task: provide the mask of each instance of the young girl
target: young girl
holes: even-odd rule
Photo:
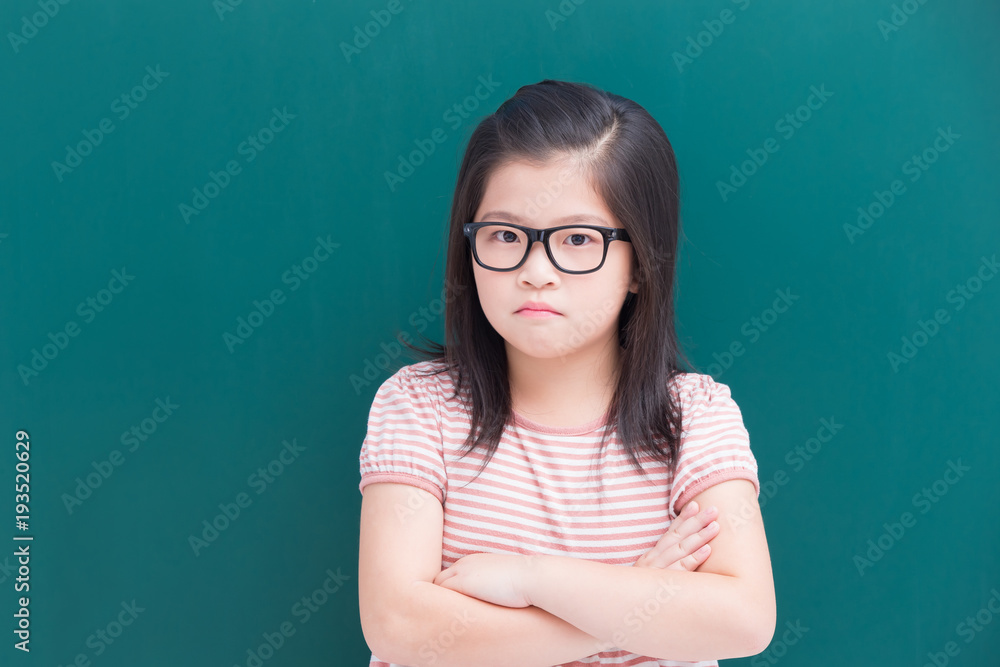
[[[582,84],[548,80],[522,88],[474,130],[463,159],[453,200],[446,275],[446,344],[413,349],[428,359],[401,368],[378,388],[360,456],[362,503],[360,527],[359,598],[362,629],[376,666],[718,665],[717,659],[754,655],[769,645],[775,626],[775,600],[769,556],[759,508],[757,466],[741,414],[727,386],[696,372],[684,372],[674,326],[673,285],[679,228],[678,177],[672,148],[660,125],[637,103]]]

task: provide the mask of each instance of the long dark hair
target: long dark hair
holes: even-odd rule
[[[638,293],[628,292],[618,319],[618,335],[621,348],[619,377],[609,409],[609,424],[614,424],[633,467],[645,476],[639,457],[644,454],[666,463],[674,474],[681,435],[681,407],[670,392],[675,376],[682,372],[679,360],[692,367],[678,344],[674,323],[673,289],[679,230],[679,182],[673,149],[660,124],[638,103],[585,84],[546,79],[536,84],[523,86],[491,115],[482,120],[471,134],[459,172],[451,208],[445,283],[451,291],[445,305],[445,346],[425,338],[426,348],[404,343],[417,357],[444,362],[433,374],[449,371],[458,396],[467,378],[471,425],[463,456],[477,447],[487,448],[480,474],[494,454],[506,425],[514,421],[505,344],[484,314],[474,284],[473,262],[462,224],[472,221],[483,197],[489,177],[500,167],[517,160],[539,165],[567,155],[583,160],[599,194],[629,234],[637,265]],[[612,429],[605,429],[600,446],[605,445]]]

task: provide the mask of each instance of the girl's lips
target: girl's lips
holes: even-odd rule
[[[539,301],[525,301],[517,312],[522,312],[527,310],[538,311],[547,311],[556,314],[560,314],[547,304],[547,303]]]
[[[561,314],[546,310],[537,310],[524,308],[515,313],[523,316],[533,318],[543,318],[559,316]]]

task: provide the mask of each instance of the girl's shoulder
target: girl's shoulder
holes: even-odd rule
[[[424,398],[433,398],[435,402],[443,401],[446,397],[452,394],[454,385],[453,378],[446,363],[441,360],[431,359],[402,366],[383,382],[383,385],[393,385],[407,394]]]
[[[464,386],[461,398],[455,395],[456,379],[452,370],[443,360],[431,359],[402,366],[383,382],[383,387],[389,386],[407,396],[415,402],[434,405],[440,411],[464,414],[469,388]],[[730,386],[715,380],[711,375],[694,372],[678,372],[671,377],[669,389],[687,419],[699,414],[707,408],[729,406],[732,401]]]
[[[719,397],[731,399],[731,392],[729,386],[714,379],[711,375],[694,372],[679,372],[672,377],[671,390],[679,401],[685,412],[695,411],[706,406]]]
[[[400,379],[404,379],[411,382],[440,384],[443,383],[451,383],[451,378],[447,365],[443,360],[431,359],[402,366],[392,376]]]

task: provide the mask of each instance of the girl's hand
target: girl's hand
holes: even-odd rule
[[[433,583],[481,600],[502,606],[518,608],[531,606],[524,593],[523,589],[530,564],[530,556],[511,554],[473,553],[462,557],[435,577]]]
[[[719,530],[718,522],[714,521],[718,514],[718,509],[713,506],[699,514],[696,501],[691,501],[683,509],[654,547],[640,557],[633,566],[693,571],[707,559],[710,553],[710,547],[707,543],[717,535]]]
[[[518,608],[532,606],[523,590],[531,564],[531,555],[476,553],[464,556],[436,576],[432,583],[481,600],[503,606]],[[684,508],[655,546],[637,559],[633,566],[693,571],[708,558],[711,550],[707,543],[718,534],[719,526],[715,519],[718,515],[718,508],[712,507],[699,513],[697,503],[691,500]]]

